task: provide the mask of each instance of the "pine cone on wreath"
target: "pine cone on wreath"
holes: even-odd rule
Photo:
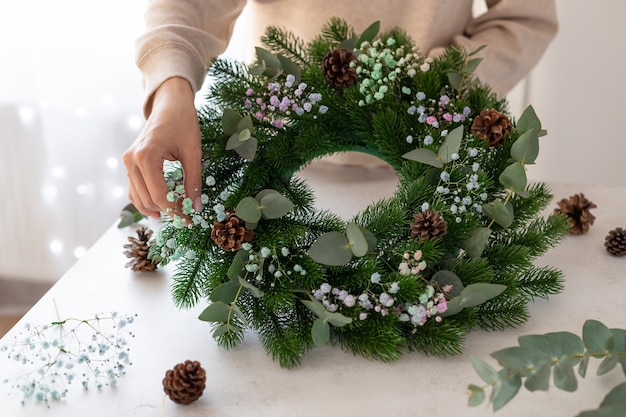
[[[172,369],[167,371],[162,383],[166,394],[174,403],[187,405],[201,397],[206,385],[206,372],[198,361],[187,360],[183,363],[179,363]]]
[[[512,129],[509,118],[505,115],[493,109],[486,109],[481,111],[479,115],[475,117],[471,127],[471,133],[476,136],[485,141],[492,147],[503,143],[505,138],[509,135]]]
[[[607,251],[611,254],[617,256],[626,256],[626,230],[620,227],[610,231],[606,237],[605,242],[605,246]]]
[[[355,82],[357,78],[356,66],[351,66],[350,64],[357,61],[357,57],[350,50],[343,48],[339,49],[335,49],[327,53],[323,59],[322,64],[324,73],[327,79],[334,87],[338,89],[352,86]]]
[[[157,264],[152,262],[148,257],[149,249],[149,245],[148,243],[152,236],[153,231],[145,227],[143,227],[136,231],[138,237],[136,238],[131,236],[127,237],[129,242],[123,246],[127,249],[124,253],[127,257],[131,259],[125,266],[136,272],[150,272],[157,269]]]
[[[215,221],[213,227],[211,234],[211,237],[215,243],[223,249],[229,251],[235,251],[240,249],[243,243],[251,241],[254,235],[253,231],[246,228],[244,221],[239,218],[235,214],[231,213],[222,221]]]
[[[447,233],[447,222],[442,217],[440,213],[435,211],[428,210],[414,214],[414,222],[410,223],[411,233],[411,237],[418,238],[423,241],[432,238],[439,238],[444,237]]]
[[[579,193],[562,200],[558,202],[558,208],[554,210],[554,213],[560,213],[566,215],[568,218],[568,223],[571,225],[570,234],[582,234],[587,233],[590,227],[595,222],[595,216],[591,214],[590,209],[596,208],[596,205],[585,197],[583,193]]]

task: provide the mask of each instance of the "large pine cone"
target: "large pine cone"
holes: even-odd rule
[[[152,262],[148,257],[149,249],[149,245],[148,243],[154,231],[143,227],[137,230],[137,238],[130,236],[128,238],[129,243],[125,244],[123,248],[128,249],[124,253],[127,257],[132,259],[124,266],[130,268],[134,271],[139,272],[149,272],[157,269],[157,264]]]
[[[234,214],[230,213],[223,221],[215,221],[212,229],[211,236],[215,243],[223,249],[229,251],[235,251],[240,249],[243,243],[251,241],[254,235],[253,231],[246,228],[244,221],[239,218]]]
[[[611,254],[617,256],[626,256],[626,230],[624,230],[620,227],[610,231],[606,237],[605,242],[605,246],[607,251]]]
[[[166,375],[162,382],[166,394],[174,403],[187,405],[201,397],[205,388],[206,380],[206,373],[198,361],[193,361],[187,360],[183,363],[177,364],[173,369],[166,371]]]
[[[505,115],[493,109],[486,109],[481,111],[479,115],[475,117],[471,127],[471,133],[483,140],[487,142],[489,146],[494,146],[502,144],[511,131],[512,129],[509,118]]]
[[[418,238],[423,241],[432,238],[443,238],[447,233],[447,222],[442,218],[441,213],[429,210],[428,210],[414,214],[414,222],[410,223],[411,231],[411,237]]]
[[[355,82],[357,77],[356,67],[349,64],[357,61],[357,56],[347,49],[343,48],[341,49],[335,49],[327,53],[323,59],[322,64],[324,73],[328,81],[336,88],[340,88],[352,86]]]
[[[587,233],[590,227],[594,223],[595,217],[589,210],[598,207],[586,198],[583,193],[578,193],[566,199],[565,198],[558,202],[558,208],[553,211],[557,213],[565,214],[568,218],[568,223],[571,225],[570,234],[582,234]]]

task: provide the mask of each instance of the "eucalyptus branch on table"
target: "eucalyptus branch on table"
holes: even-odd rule
[[[491,395],[489,399],[495,412],[506,405],[519,391],[524,379],[524,386],[528,391],[548,390],[552,374],[555,387],[572,393],[577,390],[578,384],[574,368],[577,367],[579,377],[585,377],[591,358],[602,359],[595,374],[604,375],[620,364],[626,377],[626,329],[610,329],[601,322],[594,320],[588,320],[584,323],[582,338],[570,332],[557,332],[540,335],[526,335],[518,338],[519,346],[502,349],[491,354],[503,368],[497,371],[480,358],[475,357],[471,358],[474,369],[486,385],[482,387],[473,384],[469,385],[469,406],[477,406],[485,400],[485,388],[491,386]],[[626,381],[612,389],[604,398],[598,409],[582,412],[576,417],[626,417]]]

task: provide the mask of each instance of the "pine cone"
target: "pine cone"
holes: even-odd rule
[[[511,131],[511,126],[509,118],[505,115],[493,109],[486,109],[481,111],[479,115],[475,117],[471,127],[471,133],[474,135],[487,142],[489,146],[494,146],[502,144]]]
[[[166,394],[174,403],[187,405],[201,397],[205,388],[206,380],[206,372],[197,361],[186,360],[184,363],[179,363],[172,369],[166,371],[166,375],[162,382]]]
[[[597,207],[594,203],[585,198],[584,194],[580,193],[572,196],[567,199],[563,199],[556,204],[558,204],[558,208],[554,210],[554,213],[560,213],[566,215],[568,218],[568,223],[571,225],[570,234],[582,234],[587,233],[590,227],[594,223],[595,217],[589,210]]]
[[[616,256],[626,256],[626,231],[619,227],[609,232],[609,233],[606,237],[604,246],[609,253]]]
[[[328,81],[336,88],[348,87],[354,84],[357,78],[356,66],[351,66],[350,64],[357,61],[357,56],[347,49],[344,48],[340,49],[335,49],[327,53],[322,62],[323,70]]]
[[[234,214],[230,213],[223,221],[215,221],[212,229],[211,236],[215,243],[223,249],[229,251],[235,251],[240,249],[243,243],[251,241],[254,235],[253,231],[245,228],[245,223]]]
[[[428,210],[414,214],[414,222],[410,223],[411,231],[411,237],[418,238],[423,241],[431,238],[443,238],[447,233],[447,222],[442,218],[440,213],[429,210]]]
[[[157,264],[152,262],[148,257],[149,249],[149,245],[148,243],[153,233],[153,231],[144,227],[136,231],[138,238],[130,236],[128,238],[129,243],[125,244],[124,246],[127,250],[123,252],[127,257],[132,259],[124,266],[130,268],[134,271],[139,272],[150,272],[157,269]]]

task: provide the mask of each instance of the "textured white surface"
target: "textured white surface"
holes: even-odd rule
[[[20,406],[21,395],[0,382],[0,408],[2,416],[96,417],[287,416],[451,416],[484,416],[493,414],[488,407],[468,408],[466,388],[469,383],[481,384],[470,363],[470,354],[477,355],[489,361],[489,353],[515,344],[518,335],[567,330],[579,334],[586,319],[597,319],[612,327],[626,328],[625,259],[611,256],[603,248],[604,237],[614,227],[625,226],[626,189],[558,184],[553,190],[557,200],[582,191],[597,204],[595,223],[587,235],[570,237],[538,261],[562,269],[566,275],[565,292],[548,300],[537,300],[531,307],[531,320],[521,328],[497,332],[476,331],[469,334],[463,356],[442,359],[409,352],[394,363],[372,362],[330,346],[310,351],[300,366],[292,370],[282,369],[265,354],[254,334],[249,334],[240,346],[230,351],[219,349],[211,338],[209,325],[196,319],[204,305],[185,311],[172,306],[169,289],[172,270],[167,269],[154,273],[134,273],[124,267],[127,259],[122,253],[122,246],[134,230],[111,227],[87,253],[0,342],[9,343],[25,323],[45,323],[56,319],[55,302],[61,318],[74,317],[85,318],[103,310],[139,314],[131,329],[137,336],[132,340],[130,353],[133,364],[126,375],[119,380],[118,388],[83,392],[76,385],[65,401],[52,404],[50,408],[31,403]],[[566,393],[551,387],[549,391],[531,394],[523,391],[497,415],[501,417],[526,417],[532,415],[570,417],[585,409],[595,409],[611,388],[625,379],[618,368],[603,377],[595,377],[598,361],[592,361],[589,372],[576,393]],[[345,167],[321,166],[300,173],[316,186],[321,202],[338,212],[350,213],[393,190],[393,173],[385,170],[364,171],[349,178],[344,175]],[[164,398],[161,382],[166,370],[187,359],[199,360],[207,371],[207,387],[201,399],[188,406],[178,406]],[[22,369],[4,356],[0,358],[0,380],[14,377]]]

